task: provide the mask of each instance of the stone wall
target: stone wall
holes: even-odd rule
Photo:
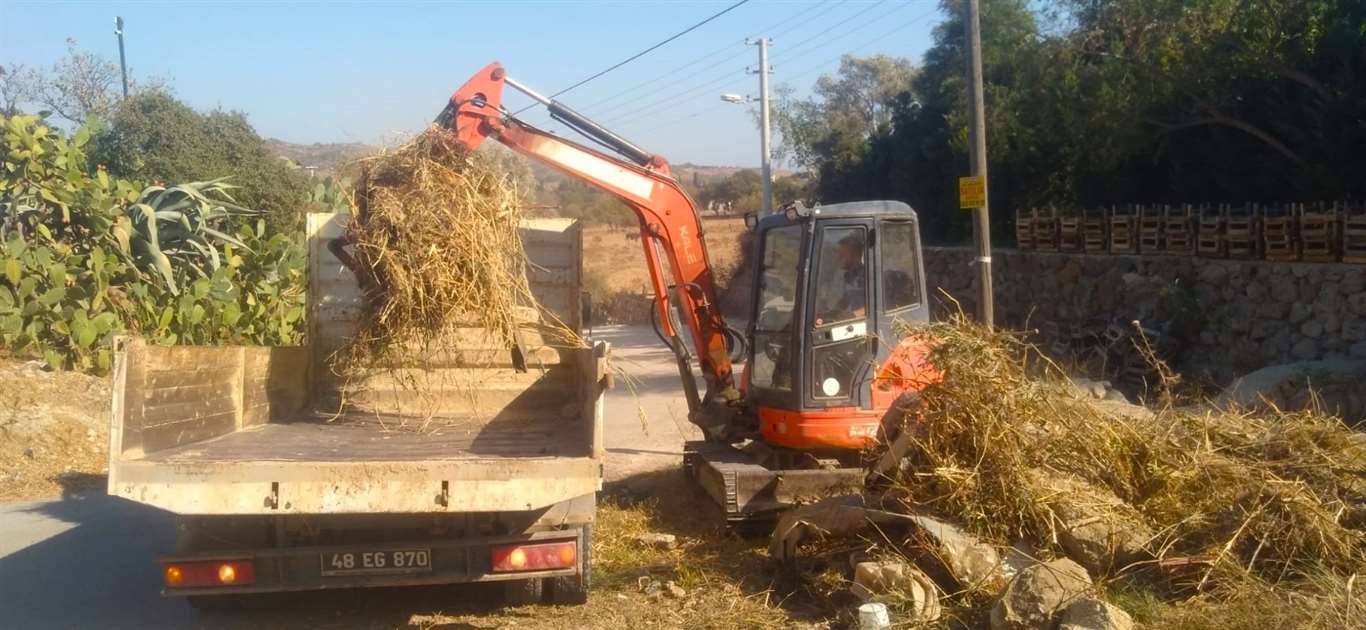
[[[1139,320],[1148,328],[1162,331],[1173,343],[1175,367],[1186,373],[1201,375],[1220,384],[1263,366],[1310,359],[1366,358],[1366,265],[1224,260],[1182,256],[1132,256],[1047,253],[998,250],[993,253],[993,277],[997,323],[1015,328],[1040,330],[1041,335],[1060,334],[1114,320]],[[966,313],[975,313],[977,282],[972,249],[927,247],[925,253],[927,282],[940,315],[950,308],[938,288],[957,299]]]

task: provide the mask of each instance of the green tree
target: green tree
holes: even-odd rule
[[[830,169],[839,170],[850,168],[861,160],[870,141],[889,132],[895,101],[910,89],[914,70],[909,60],[883,55],[862,58],[845,55],[836,74],[819,77],[813,89],[813,96],[808,99],[794,99],[792,86],[780,86],[774,120],[781,139],[778,155],[812,170]]]
[[[1119,203],[1266,202],[1366,196],[1366,116],[1366,4],[1356,0],[1286,0],[1261,4],[1242,0],[1070,0],[1046,6],[1019,0],[982,0],[983,57],[993,228],[996,238],[1008,243],[1015,209],[1048,204],[1090,207]],[[956,179],[966,173],[967,122],[961,1],[944,1],[944,18],[910,88],[887,101],[891,122],[862,128],[830,112],[854,111],[836,99],[842,92],[817,89],[817,97],[780,106],[779,126],[796,162],[815,177],[815,193],[825,202],[881,197],[906,200],[920,212],[927,241],[965,241],[970,233],[966,214],[956,209]],[[840,78],[826,77],[816,87],[836,85]]]
[[[211,111],[201,114],[165,92],[147,92],[128,98],[111,115],[104,130],[92,139],[92,160],[108,168],[111,174],[136,180],[169,182],[206,180],[230,173],[230,183],[238,187],[233,194],[239,204],[264,211],[272,231],[296,233],[301,230],[310,187],[306,176],[269,152],[263,141],[240,112]]]

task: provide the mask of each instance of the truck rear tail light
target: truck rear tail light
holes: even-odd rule
[[[213,561],[180,562],[166,563],[163,572],[164,582],[167,587],[180,588],[247,585],[255,583],[254,561],[250,560],[215,560]]]
[[[492,551],[492,571],[497,572],[513,572],[561,569],[573,567],[577,560],[576,540],[550,543],[496,546]]]

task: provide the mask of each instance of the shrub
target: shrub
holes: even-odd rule
[[[142,188],[98,170],[89,173],[83,148],[90,135],[84,127],[68,139],[33,116],[0,117],[5,136],[0,146],[0,346],[20,355],[41,357],[50,365],[103,372],[111,366],[107,338],[121,332],[139,333],[159,343],[249,343],[279,345],[299,343],[303,331],[305,252],[296,239],[270,232],[265,221],[230,201],[222,181]]]
[[[233,195],[242,205],[263,210],[271,230],[278,232],[302,232],[302,210],[306,202],[309,185],[306,176],[267,150],[263,141],[241,113],[216,111],[201,114],[167,93],[156,91],[132,96],[123,102],[92,141],[91,156],[95,162],[106,165],[112,175],[144,181],[178,182],[208,180],[228,173],[241,188]]]

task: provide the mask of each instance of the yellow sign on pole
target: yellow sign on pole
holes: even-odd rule
[[[960,209],[972,209],[984,207],[986,204],[986,191],[984,179],[980,176],[959,177],[959,187]]]

